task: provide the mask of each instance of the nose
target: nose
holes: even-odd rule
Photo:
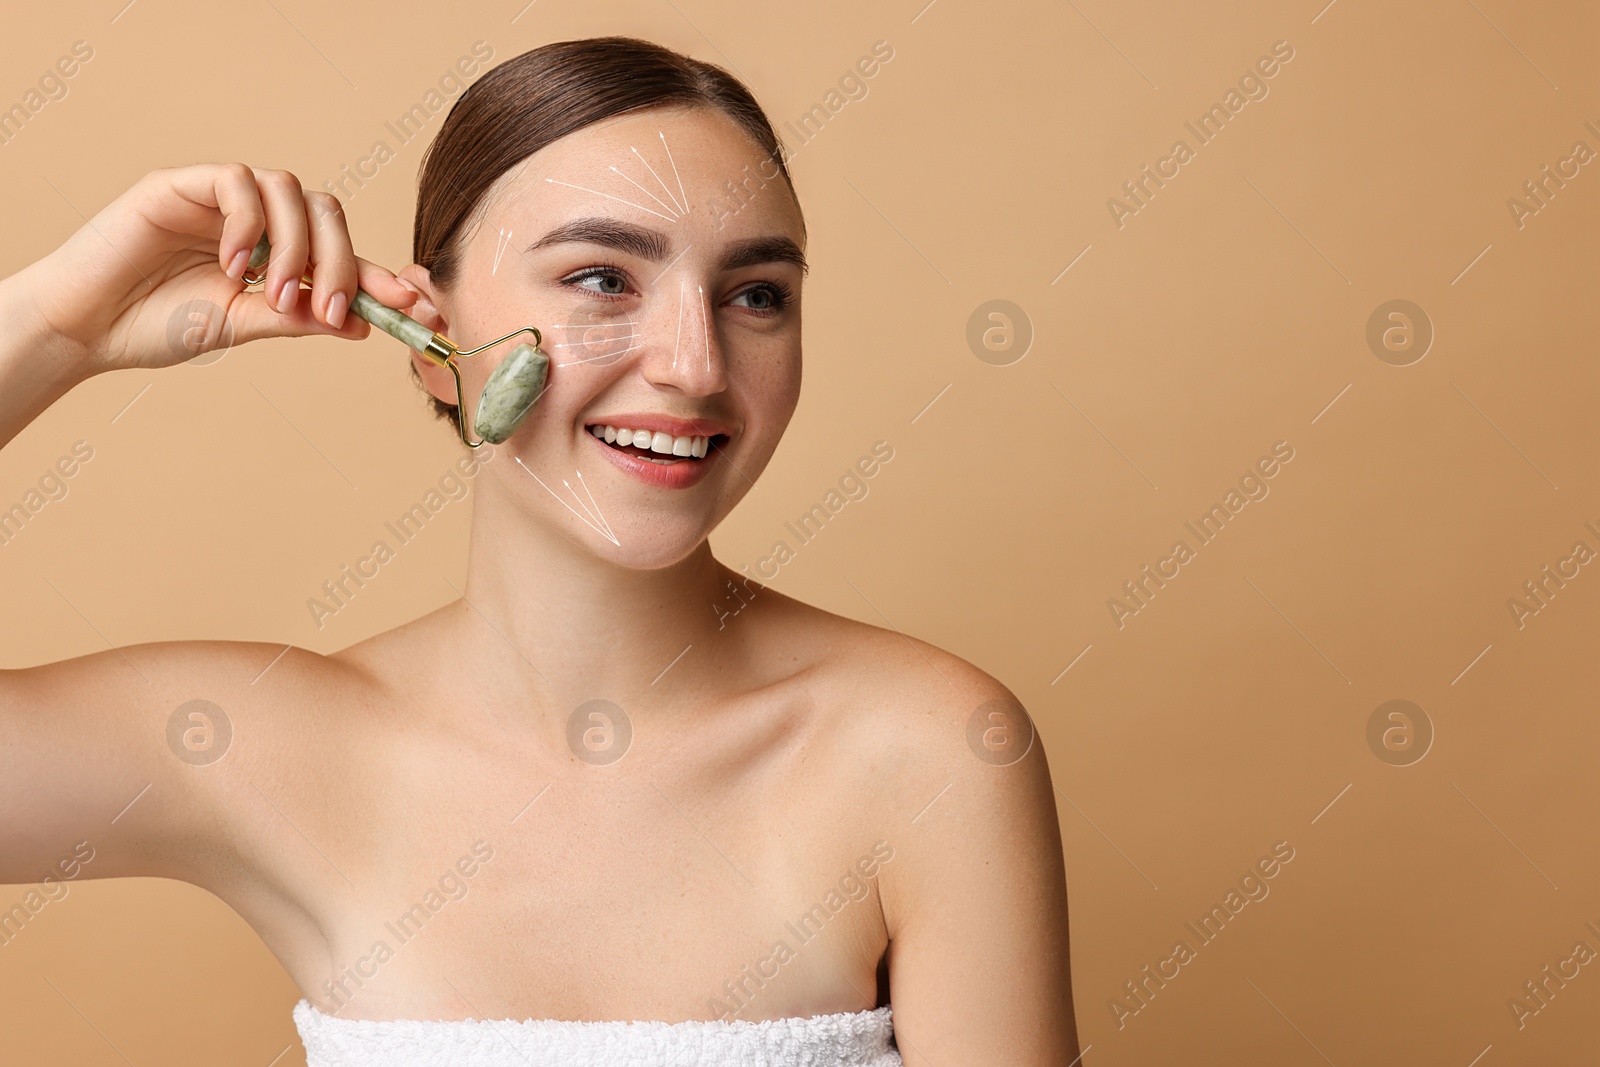
[[[717,333],[717,322],[711,296],[701,284],[680,278],[676,300],[672,299],[668,288],[645,324],[646,334],[636,339],[640,343],[641,373],[657,388],[690,396],[707,396],[724,391],[728,386],[726,360]]]

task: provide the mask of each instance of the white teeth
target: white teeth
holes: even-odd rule
[[[674,436],[660,431],[637,430],[597,424],[588,428],[592,435],[605,441],[620,446],[632,446],[663,455],[686,458],[703,458],[708,454],[710,438],[706,436]]]

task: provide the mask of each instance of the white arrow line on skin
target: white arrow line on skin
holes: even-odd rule
[[[520,466],[553,496],[578,518],[604,536],[614,544],[620,546],[620,542],[607,530],[603,530],[581,514],[557,494],[547,485],[523,463],[520,457],[516,457],[516,462]],[[581,482],[581,472],[579,476]]]
[[[660,199],[632,178],[622,172],[616,166],[611,166],[610,169],[626,180],[633,184],[658,204],[672,213],[674,209]],[[674,216],[676,219],[676,214],[674,211]]]
[[[511,233],[502,229],[500,233],[503,240],[499,242],[492,271],[492,275],[497,273],[498,265],[511,237]]]
[[[559,181],[555,179],[546,177],[547,182],[559,184],[623,203],[659,217],[672,221],[676,221],[676,219],[630,201],[594,190]]]
[[[638,151],[635,147],[630,146],[630,150],[634,153],[658,181],[662,186],[669,198],[674,200],[674,204],[676,204],[676,199],[664,182]],[[680,211],[687,209],[682,205],[678,205]]]
[[[709,327],[706,314],[703,290],[703,286],[697,288],[699,288],[703,322],[703,331],[705,336],[706,352],[706,366],[708,371],[710,370],[709,349]]]
[[[674,172],[685,206],[685,214],[690,213],[691,209],[687,206],[688,204],[686,193],[684,193],[680,174],[679,174],[663,133],[658,129],[658,134],[666,151]]]
[[[678,355],[679,345],[681,342],[681,322],[683,306],[683,285],[680,278],[680,299],[678,307],[677,337],[675,340],[674,355],[672,365],[675,370]]]

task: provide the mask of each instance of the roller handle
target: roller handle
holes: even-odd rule
[[[364,290],[358,288],[349,309],[375,327],[387,333],[416,351],[425,355],[439,350],[435,344],[439,335],[407,315],[382,303]],[[248,260],[247,272],[257,272],[266,267],[270,256],[270,243],[264,233]],[[301,279],[309,285],[312,279],[306,274]]]

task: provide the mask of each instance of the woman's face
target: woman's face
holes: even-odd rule
[[[608,559],[637,568],[665,567],[690,553],[747,492],[770,458],[796,406],[801,378],[802,221],[788,186],[751,138],[721,113],[701,108],[633,112],[578,131],[542,149],[501,178],[486,197],[483,219],[465,238],[459,279],[447,293],[431,292],[445,335],[467,349],[529,324],[538,327],[551,362],[547,387],[527,419],[476,478],[496,506],[478,508],[479,521],[497,521],[498,505],[554,527]],[[470,421],[489,372],[518,342],[512,341],[460,361]],[[451,376],[417,358],[430,392],[448,402],[456,400]],[[635,431],[631,446],[605,440],[620,430]]]

